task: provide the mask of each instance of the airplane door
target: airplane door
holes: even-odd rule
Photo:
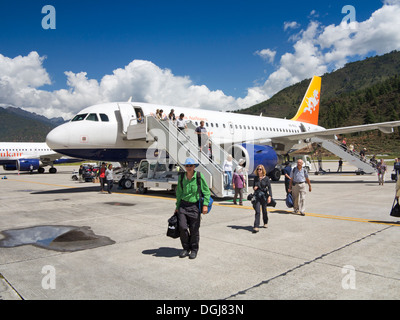
[[[234,127],[233,123],[229,121],[228,124],[231,136],[232,135],[234,135]]]
[[[122,121],[122,131],[125,135],[127,133],[127,129],[129,125],[137,124],[136,123],[136,116],[135,111],[132,105],[128,103],[122,103],[118,104]],[[130,120],[135,119],[135,121],[130,122],[132,121]]]

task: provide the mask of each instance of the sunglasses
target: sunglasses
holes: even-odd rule
[[[185,165],[185,167],[194,167],[194,165]]]
[[[259,171],[260,171],[264,170],[261,168],[256,169]]]

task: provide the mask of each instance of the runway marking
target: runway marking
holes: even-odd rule
[[[330,215],[326,214],[309,213],[305,213],[305,216],[328,219],[358,222],[367,223],[387,225],[394,226],[400,226],[400,222],[387,221],[383,221],[367,219],[350,217]],[[52,184],[46,183],[33,181],[29,181],[9,178],[6,180],[27,183],[31,183],[43,185],[59,187],[68,188],[78,188],[80,187]],[[148,195],[129,193],[125,193],[113,192],[113,194],[126,195],[144,197],[167,200],[175,201],[175,198],[169,198],[158,196]],[[242,206],[231,204],[227,204],[214,202],[213,205],[226,207],[230,207],[249,210],[255,210],[250,206]],[[285,212],[288,214],[293,214],[293,210],[281,209],[273,209],[269,208],[268,211],[273,213],[278,211],[281,212]]]

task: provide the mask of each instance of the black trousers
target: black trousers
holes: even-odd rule
[[[183,249],[197,252],[199,248],[200,233],[199,232],[201,216],[198,203],[190,203],[185,201],[181,201],[180,206],[178,210],[178,217],[180,233],[180,238]]]
[[[268,223],[267,204],[267,202],[263,199],[259,199],[258,197],[254,205],[253,206],[255,210],[255,215],[254,228],[259,228],[260,224],[260,218],[261,212],[260,207],[262,208],[263,218],[264,225]]]

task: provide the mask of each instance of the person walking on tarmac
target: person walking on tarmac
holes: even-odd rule
[[[312,190],[311,183],[309,179],[307,171],[303,167],[303,160],[298,159],[296,168],[294,167],[290,175],[291,178],[288,191],[292,192],[294,204],[294,213],[297,214],[300,212],[300,215],[303,216],[305,215],[305,210],[306,188],[306,183],[308,184],[310,193]]]
[[[189,259],[196,259],[199,248],[200,233],[199,232],[201,217],[201,213],[206,214],[208,211],[208,205],[211,192],[204,177],[200,172],[196,172],[194,168],[200,165],[190,158],[187,158],[184,164],[186,173],[179,177],[178,185],[176,191],[176,207],[175,211],[178,215],[180,234],[180,238],[183,250],[178,257],[183,258],[189,256]],[[200,212],[199,203],[200,198],[197,181],[197,175],[200,175],[200,185],[204,200],[203,207],[201,208],[202,212]]]

